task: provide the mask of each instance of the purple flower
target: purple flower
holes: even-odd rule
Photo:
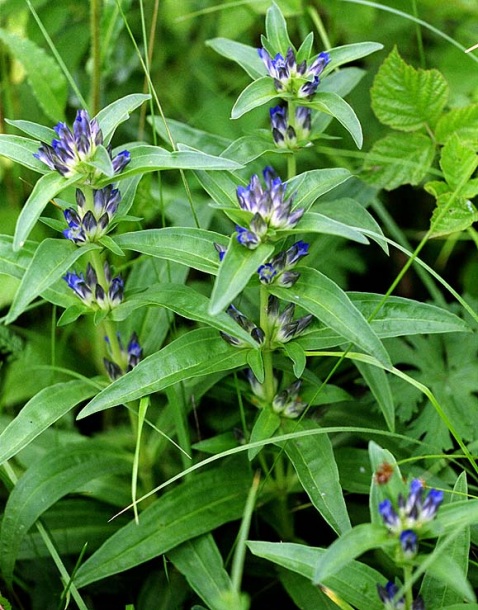
[[[311,125],[311,109],[301,106],[296,108],[294,125],[290,124],[288,118],[288,112],[287,107],[277,106],[269,109],[270,115],[272,135],[276,145],[280,148],[296,149],[299,145],[304,144],[307,140],[310,133]]]
[[[303,333],[313,320],[313,315],[309,314],[294,320],[295,304],[291,303],[286,306],[282,313],[280,313],[279,301],[276,296],[270,295],[268,301],[267,313],[270,329],[270,339],[271,345],[279,347]]]
[[[418,537],[416,533],[412,530],[405,530],[400,533],[399,539],[403,554],[406,559],[411,559],[417,554],[418,550]]]
[[[112,277],[110,267],[106,261],[103,270],[106,283],[105,287],[100,283],[93,267],[89,263],[85,273],[68,272],[63,278],[79,298],[89,307],[93,309],[100,309],[104,311],[108,311],[120,304],[123,298],[124,282],[120,276]]]
[[[69,208],[64,211],[64,216],[69,228],[63,231],[64,236],[69,239],[78,244],[97,241],[110,230],[110,224],[116,212],[121,199],[120,191],[110,185],[102,189],[93,190],[93,201],[87,206],[86,198],[83,192],[79,189],[76,190],[77,209]]]
[[[51,170],[56,171],[67,178],[77,174],[83,174],[86,183],[93,184],[104,176],[99,170],[92,168],[89,164],[92,160],[98,147],[103,145],[103,135],[96,118],[90,119],[88,112],[84,110],[78,110],[72,130],[63,122],[58,123],[54,128],[57,135],[50,144],[42,143],[38,151],[34,156],[48,166]],[[123,151],[113,158],[109,146],[107,150],[110,157],[115,174],[121,172],[130,160],[130,155],[128,151]]]
[[[238,310],[232,303],[227,309],[227,313],[258,343],[261,344],[264,342],[265,336],[264,332],[261,328],[257,326]],[[227,342],[236,347],[250,347],[250,345],[243,340],[221,331],[220,333],[222,338]]]
[[[299,240],[288,249],[276,255],[266,263],[260,266],[257,270],[261,283],[268,284],[275,283],[280,286],[287,288],[293,286],[300,276],[300,272],[290,271],[300,259],[308,254],[309,245],[305,242]]]
[[[378,584],[377,587],[378,594],[384,605],[384,610],[404,610],[405,606],[405,600],[403,597],[396,599],[399,589],[399,587],[392,582],[390,581],[384,586]],[[425,610],[425,606],[421,597],[418,597],[413,601],[411,610]]]
[[[118,363],[106,358],[103,359],[104,365],[108,375],[112,381],[118,378],[127,372],[131,371],[140,361],[142,356],[142,348],[140,344],[136,333],[133,332],[125,350],[119,334],[118,335],[118,341],[121,353],[121,362]],[[108,337],[105,337],[110,357],[112,357],[112,353],[110,341]]]

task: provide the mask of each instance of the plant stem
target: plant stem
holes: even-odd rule
[[[272,406],[272,402],[275,394],[275,389],[273,369],[273,358],[272,351],[270,347],[270,327],[267,312],[269,295],[265,286],[261,285],[260,290],[260,326],[265,334],[264,348],[262,353],[264,366],[264,384],[265,398],[269,406]]]
[[[412,575],[412,566],[405,566],[404,569],[404,576],[405,598],[405,610],[412,610],[413,602],[413,595],[411,579]]]
[[[92,63],[91,78],[90,105],[93,115],[97,114],[100,108],[101,69],[101,52],[100,39],[101,9],[101,4],[100,0],[90,0],[90,15],[91,57]]]

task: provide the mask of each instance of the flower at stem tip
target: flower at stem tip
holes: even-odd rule
[[[122,362],[118,363],[106,358],[103,359],[104,365],[108,375],[112,381],[120,377],[124,374],[132,370],[139,362],[142,356],[142,348],[139,342],[137,334],[133,332],[126,348],[125,349],[122,343],[120,334],[118,333],[117,337],[120,349]],[[108,337],[105,337],[110,357],[112,357],[111,343]]]
[[[100,171],[87,165],[93,158],[98,146],[102,146],[104,141],[102,131],[96,118],[90,119],[88,112],[83,109],[77,111],[72,131],[65,123],[60,122],[54,127],[57,137],[52,140],[51,145],[43,142],[38,151],[34,156],[45,164],[52,170],[57,171],[65,177],[70,177],[76,174],[83,174],[90,184],[103,177]],[[113,169],[115,174],[119,174],[130,161],[130,153],[126,150],[113,157],[109,145],[107,151],[111,159]]]
[[[262,185],[257,175],[253,175],[247,187],[239,186],[236,191],[239,204],[242,210],[252,213],[253,215],[248,228],[237,226],[237,239],[239,243],[250,249],[255,249],[267,236],[269,229],[275,230],[294,228],[304,213],[303,209],[292,209],[293,195],[285,199],[286,186],[271,167],[267,166],[263,171],[265,189]]]
[[[300,277],[300,272],[290,270],[298,263],[300,259],[308,254],[309,244],[300,240],[285,251],[280,252],[266,263],[260,266],[257,270],[260,282],[264,284],[273,284],[288,288],[293,286]]]
[[[84,304],[93,309],[99,309],[104,311],[108,311],[120,304],[123,298],[124,282],[120,276],[112,277],[111,271],[108,263],[105,261],[103,269],[106,282],[106,286],[103,286],[98,280],[97,274],[91,264],[87,265],[86,273],[68,272],[63,278],[68,285],[83,302]]]

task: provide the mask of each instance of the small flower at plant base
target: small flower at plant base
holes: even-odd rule
[[[275,346],[279,346],[287,342],[303,333],[313,320],[313,316],[308,314],[294,321],[295,304],[291,303],[287,305],[282,313],[279,313],[279,301],[276,296],[270,295],[268,299],[268,303],[267,314],[269,319],[270,329],[271,345]]]
[[[297,380],[284,390],[278,393],[274,398],[272,403],[272,407],[275,412],[287,418],[292,419],[299,417],[307,407],[307,403],[303,402],[299,395],[301,384],[301,380]]]
[[[272,134],[274,141],[279,148],[285,148],[294,149],[298,147],[298,143],[307,141],[311,127],[311,109],[303,107],[298,107],[295,112],[295,126],[288,124],[288,111],[286,107],[276,106],[269,110],[270,114]]]
[[[103,287],[98,281],[97,274],[92,266],[88,264],[85,276],[83,273],[68,272],[63,278],[79,298],[88,306],[94,309],[98,308],[105,311],[108,311],[120,304],[123,298],[124,282],[120,276],[112,277],[109,265],[106,261],[104,265],[104,270],[107,286]]]
[[[300,98],[309,98],[314,95],[320,82],[319,76],[330,61],[330,57],[328,53],[323,52],[318,55],[309,67],[304,59],[298,66],[293,48],[289,48],[285,57],[278,52],[273,59],[263,47],[257,51],[269,74],[273,78],[275,89],[279,92],[290,93]]]
[[[276,283],[283,287],[292,287],[300,277],[300,273],[296,272],[290,271],[297,263],[300,259],[308,254],[309,245],[302,241],[297,242],[287,250],[282,252],[275,256],[266,263],[258,268],[259,281],[264,284]]]
[[[110,223],[116,211],[121,200],[121,192],[110,185],[102,189],[93,190],[93,209],[86,209],[86,199],[83,193],[80,189],[76,189],[77,211],[70,207],[64,211],[64,216],[69,228],[62,231],[65,237],[78,244],[97,241],[108,232]]]
[[[405,559],[412,559],[417,554],[418,550],[418,537],[416,533],[412,530],[405,530],[400,533],[399,539],[403,555]]]
[[[118,333],[118,342],[120,347],[122,362],[118,363],[115,362],[106,358],[103,359],[104,365],[109,378],[113,381],[127,372],[131,371],[139,362],[142,356],[142,350],[136,333],[133,332],[129,341],[126,350],[123,346],[120,335]],[[105,337],[110,357],[112,355],[111,345],[109,338]]]
[[[57,171],[65,177],[70,177],[76,174],[82,174],[89,184],[102,177],[98,170],[94,170],[86,165],[93,157],[98,146],[103,145],[103,135],[96,118],[90,119],[88,112],[84,110],[78,110],[73,126],[73,131],[63,122],[58,123],[54,128],[58,137],[52,140],[51,144],[42,143],[38,152],[33,155],[45,164],[52,170]],[[131,159],[128,151],[123,151],[113,158],[109,147],[108,152],[112,160],[113,169],[115,173],[121,172]]]
[[[253,217],[248,228],[236,226],[238,233],[237,238],[240,243],[250,249],[256,248],[267,236],[268,230],[287,229],[294,228],[304,213],[303,209],[292,210],[293,196],[285,198],[286,186],[270,167],[266,167],[263,172],[266,189],[263,187],[257,175],[253,175],[248,186],[237,188],[237,197],[241,209],[252,213]]]
[[[260,344],[264,343],[265,336],[264,332],[261,328],[257,326],[239,311],[232,303],[227,309],[227,313],[247,332],[248,332],[255,341]],[[251,347],[248,343],[243,340],[233,336],[220,330],[220,334],[223,339],[235,347]]]

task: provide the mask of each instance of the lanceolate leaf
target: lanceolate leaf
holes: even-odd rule
[[[335,117],[350,134],[358,148],[361,148],[363,143],[363,136],[360,123],[354,111],[350,105],[337,94],[330,92],[328,93],[319,91],[310,103],[309,101],[306,105],[311,108],[322,111]]]
[[[243,512],[251,479],[250,472],[238,461],[231,464],[221,464],[221,467],[201,474],[183,483],[157,500],[140,515],[139,525],[133,521],[116,533],[80,567],[75,578],[75,584],[80,587],[141,564],[170,550],[189,539],[208,532],[229,521],[240,518]],[[234,477],[229,473],[234,470]]]
[[[357,561],[352,561],[342,568],[340,572],[324,579],[321,583],[337,593],[344,599],[359,610],[382,610],[383,606],[377,594],[377,583],[384,579],[379,572]],[[311,581],[317,564],[326,551],[325,549],[311,547],[299,544],[283,542],[277,543],[257,541],[248,541],[248,546],[253,554],[268,560],[303,576]]]
[[[98,121],[102,131],[105,144],[108,144],[118,125],[128,120],[130,113],[146,101],[150,99],[151,96],[147,94],[131,94],[113,102],[99,112],[96,117]]]
[[[2,273],[20,279],[23,277],[26,269],[30,264],[37,244],[33,242],[27,242],[21,250],[13,251],[13,237],[8,235],[0,235],[0,265]]]
[[[343,64],[351,62],[366,56],[379,50],[383,49],[383,45],[375,42],[362,42],[333,48],[328,51],[330,58],[330,63],[325,68],[322,74],[324,76]]]
[[[95,244],[88,244],[79,249],[70,240],[45,239],[36,250],[32,260],[24,275],[6,319],[6,323],[11,323],[23,312],[31,301],[46,290],[57,280],[84,254],[100,247]]]
[[[303,488],[316,508],[324,519],[339,535],[351,529],[351,525],[339,479],[339,474],[332,447],[329,437],[325,434],[312,436],[304,437],[297,440],[291,440],[284,444],[284,450],[292,463]],[[304,420],[301,422],[283,421],[282,426],[284,433],[292,432],[317,427],[312,423]]]
[[[5,429],[0,436],[0,464],[13,457],[39,435],[77,405],[83,401],[88,399],[98,392],[97,382],[93,380],[74,380],[68,382],[56,384],[45,388],[32,398]]]
[[[79,419],[99,411],[134,400],[166,388],[180,381],[221,371],[231,370],[246,364],[248,350],[233,348],[220,337],[217,332],[209,329],[197,329],[183,335],[159,351],[144,359],[131,371],[114,382],[104,390],[80,412]]]
[[[272,409],[265,407],[260,412],[255,422],[251,433],[250,442],[254,443],[254,442],[263,440],[272,437],[280,426],[281,418]],[[248,457],[250,461],[261,451],[262,447],[256,447],[248,450]]]
[[[49,171],[46,165],[33,156],[38,150],[41,143],[21,136],[14,135],[0,134],[0,155],[4,156],[21,165],[40,173],[45,174]]]
[[[236,62],[248,73],[251,78],[256,79],[266,75],[267,71],[264,64],[259,56],[256,48],[225,38],[215,38],[210,40],[205,43],[222,56],[227,58]]]
[[[40,515],[62,497],[76,490],[83,484],[98,477],[121,473],[126,475],[131,468],[130,461],[118,456],[118,450],[91,442],[84,442],[70,447],[55,448],[42,459],[32,465],[18,481],[8,499],[3,517],[0,538],[0,565],[3,576],[7,582],[11,582],[14,567],[23,538]]]
[[[294,208],[303,208],[307,210],[320,197],[346,181],[352,176],[348,169],[341,168],[332,168],[328,169],[318,169],[305,172],[287,181],[287,196],[294,195]]]
[[[369,240],[358,230],[350,226],[318,213],[312,212],[308,212],[301,220],[297,227],[290,232],[298,233],[305,232],[321,233],[339,236],[355,241],[359,243],[368,244]]]
[[[300,280],[291,288],[270,287],[271,292],[280,298],[290,302],[297,303],[306,310],[311,313],[327,326],[368,353],[374,356],[386,365],[390,366],[390,359],[385,349],[375,333],[360,312],[353,304],[345,293],[335,283],[320,272],[314,269],[302,268]]]
[[[292,47],[292,44],[288,35],[287,25],[283,15],[277,4],[273,3],[271,7],[267,10],[265,23],[267,40],[272,49],[274,49],[276,53],[281,53],[285,58],[288,48]]]
[[[20,249],[23,245],[47,204],[59,193],[79,180],[81,176],[74,176],[67,179],[56,172],[52,171],[40,178],[33,189],[18,218],[16,226],[13,246],[15,250]]]
[[[265,76],[254,81],[245,88],[239,96],[232,110],[231,117],[233,119],[237,119],[256,107],[266,104],[279,95],[273,84],[273,79],[269,76]]]

